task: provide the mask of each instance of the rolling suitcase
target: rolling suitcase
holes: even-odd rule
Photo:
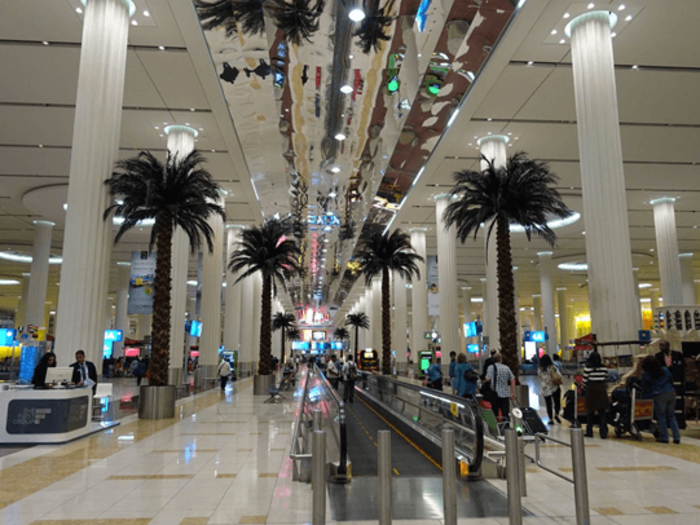
[[[522,414],[522,421],[525,432],[533,435],[539,433],[548,434],[548,429],[540,417],[536,410],[530,407],[520,407]]]

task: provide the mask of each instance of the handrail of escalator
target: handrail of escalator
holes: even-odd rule
[[[292,433],[292,440],[289,457],[294,460],[301,459],[311,459],[311,453],[302,453],[297,451],[299,438],[300,423],[303,416],[307,397],[310,371],[305,365],[303,370],[304,376],[304,383],[301,400],[298,409],[297,417],[295,418]]]
[[[338,471],[339,476],[347,476],[347,436],[346,421],[345,404],[337,392],[332,386],[322,370],[314,363],[314,369],[324,383],[327,389],[331,394],[333,401],[337,404],[339,413],[339,439],[340,457]]]
[[[406,389],[418,392],[422,396],[427,396],[449,405],[456,404],[458,410],[464,410],[469,418],[453,419],[447,419],[441,414],[431,412],[432,416],[440,419],[445,423],[459,427],[474,436],[474,446],[470,454],[463,454],[472,458],[469,467],[469,472],[478,472],[483,461],[485,437],[484,432],[484,425],[478,405],[474,399],[459,397],[443,392],[412,384],[386,376],[369,373],[365,371],[358,371],[359,383],[363,386],[362,390],[369,390],[364,387],[369,378],[374,378],[378,381],[385,381]],[[418,406],[404,399],[398,398],[405,404],[413,406],[422,411],[423,407]],[[465,426],[466,420],[474,423],[474,428]]]

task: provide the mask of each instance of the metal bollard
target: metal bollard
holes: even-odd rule
[[[313,420],[313,429],[314,431],[318,431],[322,430],[323,423],[322,414],[321,410],[317,409],[314,409],[312,414]]]
[[[444,525],[457,525],[456,476],[456,467],[454,431],[451,429],[442,429],[442,457],[443,481]]]
[[[590,525],[591,521],[588,494],[587,478],[584,439],[582,429],[578,428],[571,428],[570,434],[571,438],[572,461],[574,485],[575,504],[577,525]]]
[[[391,456],[391,432],[387,430],[382,430],[378,432],[378,479],[379,521],[380,525],[390,525],[392,522],[392,479]]]
[[[507,494],[508,499],[509,519],[509,525],[522,525],[522,511],[519,478],[518,441],[516,432],[512,429],[505,429],[506,460]]]
[[[325,525],[326,497],[326,435],[325,431],[314,431],[313,436],[312,459],[312,495],[313,499],[312,506],[312,525]]]
[[[520,494],[521,498],[527,496],[526,468],[525,453],[525,441],[523,435],[518,438],[518,456],[520,488]]]

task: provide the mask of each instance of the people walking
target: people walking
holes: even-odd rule
[[[500,412],[502,421],[508,421],[510,409],[509,404],[511,398],[515,398],[515,377],[509,367],[502,364],[502,356],[499,352],[492,356],[493,361],[486,371],[486,375],[485,382],[489,383],[491,388],[496,394],[493,398],[492,409],[495,416]]]
[[[348,354],[347,360],[342,369],[343,387],[343,401],[346,403],[354,403],[354,388],[357,375],[357,368],[355,363],[354,363],[352,354]]]
[[[457,357],[454,372],[453,394],[462,397],[469,397],[476,394],[477,386],[478,374],[474,369],[467,361],[466,355],[464,353],[460,353]]]
[[[220,380],[220,386],[222,391],[224,391],[229,378],[230,372],[231,374],[231,369],[230,365],[227,360],[222,358],[218,366],[217,370]]]
[[[561,408],[561,385],[563,380],[560,372],[552,360],[549,355],[545,354],[540,360],[538,372],[540,391],[545,400],[546,408],[550,423],[555,422],[561,424],[559,416]]]
[[[582,385],[586,390],[587,426],[585,437],[593,437],[593,423],[597,412],[601,439],[606,439],[608,430],[607,425],[607,410],[609,403],[606,386],[607,378],[607,368],[603,366],[601,357],[599,353],[594,350],[590,355],[584,368]]]

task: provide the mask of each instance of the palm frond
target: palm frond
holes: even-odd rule
[[[351,326],[356,328],[369,329],[370,327],[369,317],[363,312],[355,312],[347,315],[345,321],[345,326]]]
[[[225,29],[227,38],[238,32],[237,24],[239,24],[244,33],[251,35],[265,33],[265,24],[262,0],[215,0],[211,2],[204,0],[195,0],[195,8],[205,30],[212,30],[221,27]]]
[[[296,326],[296,316],[290,313],[282,312],[278,312],[273,315],[272,320],[272,332],[277,331],[282,329],[286,331]]]
[[[336,328],[333,335],[334,339],[342,341],[346,340],[349,338],[349,334],[348,330],[342,327],[338,327],[340,328]]]
[[[395,0],[388,0],[383,7],[380,7],[381,0],[369,0],[369,4],[366,16],[362,21],[353,35],[359,37],[357,44],[365,54],[369,54],[372,49],[377,53],[381,48],[382,41],[387,42],[391,39],[389,29],[395,18],[389,15],[392,12]]]
[[[270,0],[268,9],[272,14],[273,20],[277,28],[283,32],[287,41],[300,46],[304,41],[311,43],[311,36],[320,28],[319,19],[325,6],[325,0]]]
[[[409,235],[398,228],[390,234],[383,234],[377,231],[361,239],[354,258],[360,262],[360,272],[364,274],[367,286],[371,282],[372,278],[382,274],[384,270],[396,273],[406,280],[410,280],[414,275],[418,277],[419,273],[417,262],[424,261],[422,257],[415,253],[411,244]]]

